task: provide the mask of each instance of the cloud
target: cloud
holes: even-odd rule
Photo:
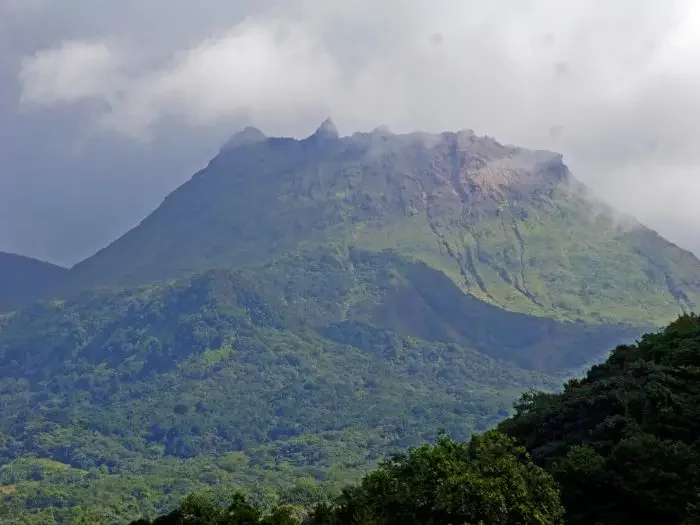
[[[175,116],[195,125],[212,125],[224,119],[245,117],[291,123],[300,115],[324,106],[327,94],[332,91],[334,79],[337,73],[335,63],[302,28],[268,20],[263,24],[250,20],[232,28],[222,36],[208,39],[191,49],[179,52],[164,66],[131,79],[118,105],[102,117],[103,124],[128,134],[140,135],[161,119]]]
[[[274,126],[330,111],[344,128],[386,124],[396,129],[472,127],[504,138],[533,143],[550,141],[552,127],[561,129],[560,138],[589,133],[611,109],[619,111],[639,103],[649,91],[649,76],[684,69],[692,57],[675,60],[666,41],[678,29],[679,15],[687,13],[688,2],[669,2],[662,15],[656,12],[657,3],[650,0],[621,0],[612,6],[597,0],[562,4],[554,0],[510,1],[439,0],[435,3],[407,0],[398,11],[392,1],[323,2],[311,0],[271,5],[269,10],[210,34],[188,48],[175,47],[156,63],[137,64],[143,48],[128,49],[129,41],[119,42],[119,35],[109,35],[113,42],[65,42],[25,60],[22,78],[25,100],[49,104],[101,97],[104,102],[102,122],[125,133],[139,134],[172,114],[198,126],[245,114]],[[123,74],[124,64],[115,57],[130,55],[128,76]]]
[[[79,42],[71,41],[62,43],[55,48],[41,51],[23,61],[20,75],[20,79],[24,88],[21,99],[24,104],[51,105],[62,103],[71,103],[87,100],[100,100],[110,104],[116,94],[110,89],[120,84],[119,79],[120,60],[117,53],[104,42]]]
[[[510,143],[562,151],[575,174],[608,200],[660,228],[675,239],[695,243],[690,225],[700,218],[694,202],[700,193],[700,151],[694,142],[700,131],[700,73],[695,66],[700,60],[700,5],[693,0],[668,0],[661,11],[657,0],[573,0],[567,3],[556,0],[403,0],[400,10],[394,0],[321,1],[317,0],[237,2],[210,1],[199,5],[181,0],[125,1],[106,15],[92,3],[67,0],[62,10],[86,13],[83,17],[63,17],[65,36],[25,56],[20,75],[23,102],[34,106],[73,105],[90,102],[91,125],[137,139],[154,139],[166,123],[177,122],[183,135],[207,128],[245,121],[273,134],[305,135],[330,113],[344,133],[385,124],[395,131],[471,128]]]
[[[332,57],[319,46],[302,27],[268,20],[263,24],[251,19],[232,28],[221,36],[207,39],[191,49],[177,51],[167,62],[152,70],[125,71],[124,50],[106,42],[65,42],[56,48],[45,50],[25,59],[20,76],[23,87],[22,102],[45,105],[97,100],[105,103],[96,111],[103,126],[135,138],[147,137],[151,128],[161,120],[174,116],[196,125],[211,125],[224,119],[248,116],[257,119],[291,123],[300,115],[319,110],[331,111],[328,95],[333,92],[339,71]]]
[[[4,0],[2,5],[0,3],[0,14],[3,14],[7,16],[20,14],[28,12],[33,12],[45,8],[47,0]]]

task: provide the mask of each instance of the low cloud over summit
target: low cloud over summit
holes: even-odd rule
[[[556,2],[552,0],[516,1],[408,0],[399,8],[391,1],[323,2],[318,0],[237,2],[129,1],[112,4],[70,0],[59,3],[37,0],[30,2],[5,1],[0,12],[0,75],[5,86],[0,93],[0,109],[9,116],[0,126],[5,173],[0,179],[0,218],[6,226],[0,234],[0,247],[64,261],[74,260],[106,242],[138,220],[197,166],[203,164],[234,130],[253,125],[270,134],[306,136],[330,113],[342,134],[386,124],[395,132],[470,128],[508,143],[562,152],[572,171],[603,197],[689,248],[700,249],[692,227],[700,217],[695,205],[700,189],[695,175],[700,165],[695,139],[700,133],[700,72],[694,66],[700,59],[700,8],[690,0],[659,2],[643,0]],[[86,210],[85,201],[95,203],[95,227],[64,218],[61,248],[48,241],[59,233],[46,225],[68,215],[52,201],[57,187],[75,185],[76,176],[87,179],[67,195],[73,209]],[[95,188],[106,186],[125,188],[108,198]],[[34,138],[33,150],[20,154],[28,137]],[[41,202],[33,214],[25,210],[27,201]],[[118,150],[121,167],[106,153]],[[179,161],[165,158],[180,149]]]

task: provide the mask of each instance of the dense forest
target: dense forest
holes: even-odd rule
[[[515,416],[501,423],[500,430],[517,439],[532,455],[534,461],[551,472],[560,485],[569,523],[576,525],[599,523],[610,525],[641,523],[675,524],[700,522],[700,318],[694,315],[682,317],[659,333],[645,335],[636,346],[619,346],[603,364],[592,367],[584,378],[569,381],[561,394],[527,394],[518,406]]]
[[[349,475],[344,484],[322,485],[308,478],[280,491],[261,491],[260,482],[250,478],[249,484],[196,491],[158,518],[140,518],[133,525],[307,524],[312,525],[378,524],[387,525],[465,524],[582,525],[633,525],[641,523],[692,525],[700,522],[700,317],[689,315],[681,317],[661,332],[644,335],[637,344],[617,346],[604,363],[592,367],[583,378],[569,380],[560,393],[528,392],[517,402],[515,414],[493,429],[463,441],[439,432],[434,444],[409,447],[405,453],[390,454],[356,484]],[[71,523],[115,523],[104,512],[87,505],[70,519]],[[230,460],[229,469],[245,469],[241,456]],[[32,523],[30,516],[16,523]],[[155,495],[145,492],[144,500]]]
[[[434,439],[440,427],[459,440],[491,428],[510,413],[517,396],[531,388],[555,390],[562,381],[554,376],[590,361],[621,339],[631,339],[636,329],[618,325],[598,327],[580,323],[566,323],[508,312],[465,295],[442,273],[392,253],[336,252],[290,255],[254,270],[214,270],[178,280],[135,288],[87,291],[67,300],[36,304],[0,318],[0,487],[0,517],[23,513],[40,524],[71,522],[86,508],[101,509],[115,524],[142,514],[151,516],[173,506],[186,493],[227,486],[252,487],[256,503],[274,499],[297,484],[332,492],[361,477],[388,455]]]
[[[248,503],[239,493],[222,505],[202,496],[192,496],[185,499],[176,510],[151,522],[146,520],[136,521],[133,525],[199,524],[204,525],[247,524],[289,525],[303,523],[311,525],[380,524],[392,525],[473,524],[507,525],[511,524],[536,525],[555,525],[563,523],[564,510],[559,499],[559,490],[551,475],[533,463],[527,452],[512,439],[496,431],[491,431],[482,436],[475,436],[468,442],[456,442],[443,435],[434,447],[426,445],[411,449],[407,454],[394,456],[365,477],[359,485],[346,489],[332,502],[319,504],[310,510],[298,505],[280,505],[265,513]]]
[[[140,525],[310,524],[327,525],[363,524],[402,525],[458,524],[589,525],[633,525],[643,523],[671,525],[700,524],[700,318],[692,314],[679,318],[660,333],[645,334],[637,344],[616,347],[604,363],[592,367],[583,378],[569,380],[561,393],[528,393],[521,398],[514,416],[503,421],[497,428],[462,443],[442,434],[434,445],[417,446],[381,462],[376,469],[335,497],[310,504],[319,493],[304,501],[309,492],[295,494],[298,498],[264,508],[248,502],[242,494],[216,499],[202,495],[189,496],[173,511],[152,521],[142,520],[133,523]]]

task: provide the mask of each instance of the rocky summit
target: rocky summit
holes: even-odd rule
[[[464,292],[503,308],[534,315],[573,320],[663,323],[696,306],[700,298],[700,262],[690,253],[668,242],[640,223],[619,220],[620,214],[596,199],[570,172],[559,154],[510,146],[468,130],[458,132],[394,134],[383,128],[342,138],[329,118],[306,139],[270,137],[251,127],[236,134],[207,166],[165,199],[162,205],[129,233],[71,270],[70,289],[119,284],[139,284],[216,267],[255,266],[290,252],[316,250],[331,243],[340,249],[391,250],[444,272]]]

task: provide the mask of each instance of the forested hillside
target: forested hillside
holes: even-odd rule
[[[459,440],[491,427],[508,414],[520,392],[534,387],[554,389],[558,380],[537,370],[559,373],[593,359],[621,338],[632,338],[634,328],[610,326],[607,331],[580,323],[563,323],[507,312],[463,295],[450,279],[422,264],[393,255],[356,252],[289,256],[253,271],[217,270],[176,281],[132,289],[85,292],[70,300],[35,305],[0,319],[0,440],[1,480],[7,512],[28,511],[42,524],[48,510],[61,521],[77,515],[83,507],[99,507],[121,518],[166,508],[189,491],[210,486],[253,486],[276,493],[299,482],[337,490],[388,454],[434,438],[440,427]]]
[[[610,525],[641,523],[688,524],[700,523],[700,379],[700,317],[684,316],[659,333],[645,335],[637,345],[618,347],[603,364],[592,367],[585,377],[568,382],[563,393],[526,395],[517,408],[516,415],[499,426],[501,430],[514,437],[531,453],[534,461],[551,472],[562,487],[562,501],[567,509],[567,522],[573,525],[599,523]]]
[[[266,509],[247,503],[241,494],[217,503],[203,496],[190,496],[176,509],[152,524],[212,525],[241,523],[331,525],[416,525],[458,523],[506,525],[517,523],[525,525],[636,525],[641,524],[690,525],[700,522],[700,318],[686,315],[660,333],[645,335],[637,345],[616,347],[605,363],[592,367],[584,378],[568,381],[563,392],[555,394],[539,393],[523,395],[515,415],[495,429],[462,444],[442,435],[434,446],[424,445],[382,462],[379,467],[333,500],[309,506],[300,501],[287,501]]]

